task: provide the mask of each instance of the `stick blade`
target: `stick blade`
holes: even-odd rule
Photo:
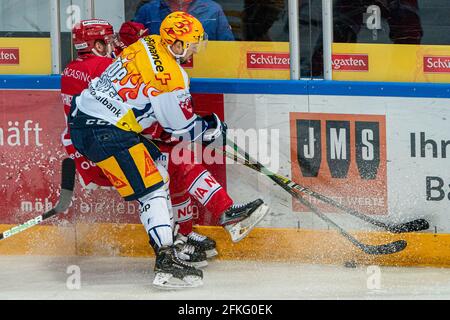
[[[360,248],[365,252],[365,253],[373,255],[382,255],[393,254],[399,252],[403,250],[407,247],[407,242],[404,240],[399,240],[394,242],[382,245],[365,245]]]
[[[75,162],[72,158],[67,158],[63,160],[62,165],[62,173],[61,188],[66,190],[73,191],[75,182]]]
[[[430,226],[427,220],[423,219],[417,219],[406,223],[398,224],[393,226],[388,230],[394,233],[400,233],[415,232],[420,231],[427,230],[431,227]]]
[[[387,254],[391,254],[399,252],[405,249],[408,244],[405,240],[400,240],[377,246],[371,246],[367,245],[360,248],[366,253],[369,254],[378,255]]]

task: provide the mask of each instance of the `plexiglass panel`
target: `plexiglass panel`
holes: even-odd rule
[[[248,0],[155,0],[153,1],[125,1],[125,15],[127,19],[132,19],[143,24],[149,29],[151,34],[159,34],[160,22],[171,12],[180,10],[186,11],[197,17],[204,26],[209,38],[208,49],[203,53],[195,57],[191,64],[184,66],[192,77],[211,78],[281,79],[289,79],[290,75],[289,44],[289,31],[287,6],[287,0],[270,0],[266,1]]]
[[[49,74],[51,70],[50,17],[50,8],[48,0],[2,0],[0,3],[0,74]]]
[[[404,81],[409,82],[450,82],[450,56],[449,52],[450,36],[450,2],[443,0],[388,0],[380,1],[374,0],[366,1],[334,0],[334,13],[333,78],[340,80]]]

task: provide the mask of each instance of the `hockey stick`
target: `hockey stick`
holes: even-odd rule
[[[236,154],[231,154],[225,150],[221,150],[224,154],[231,159],[237,160],[242,164],[264,174],[307,207],[320,218],[335,228],[348,240],[365,253],[373,255],[392,254],[401,251],[406,248],[407,242],[403,240],[399,240],[391,243],[380,245],[369,245],[360,242],[348,233],[342,228],[318,210],[316,207],[306,200],[298,193],[280,176],[273,173],[257,161],[253,161],[247,153],[241,149],[232,141],[227,138],[227,145],[233,148]],[[236,153],[238,153],[246,158],[244,159],[237,157]]]
[[[61,188],[61,192],[59,200],[57,204],[54,208],[47,212],[22,224],[5,231],[0,234],[0,240],[8,238],[32,227],[58,214],[66,211],[70,206],[72,199],[73,192],[75,180],[75,165],[74,160],[70,158],[65,158],[62,163],[62,173]]]
[[[269,171],[260,164],[254,164],[254,169],[260,172],[265,170],[268,173],[276,177],[291,188],[296,190],[302,193],[307,194],[320,200],[325,203],[333,206],[368,223],[384,229],[392,233],[403,233],[421,231],[429,229],[429,224],[427,220],[423,219],[417,219],[403,223],[391,224],[384,223],[354,209],[346,206],[326,196],[316,192],[313,190],[300,185],[286,177],[274,173]],[[239,152],[239,149],[234,151]],[[229,146],[233,148],[233,145]]]

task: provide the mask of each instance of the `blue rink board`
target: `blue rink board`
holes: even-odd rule
[[[285,80],[255,80],[233,79],[204,79],[198,78],[191,80],[191,93],[198,93],[253,94],[278,94],[301,95],[332,95],[401,97],[432,98],[450,98],[450,84],[410,83],[378,82],[329,81],[317,80],[301,80],[297,81]],[[23,75],[0,75],[0,89],[60,90],[60,75],[43,76]]]

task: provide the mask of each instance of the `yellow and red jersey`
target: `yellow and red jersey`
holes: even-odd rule
[[[84,90],[76,102],[79,110],[89,115],[106,121],[124,130],[140,133],[146,129],[159,124],[169,134],[182,135],[193,130],[195,123],[199,118],[193,113],[191,96],[189,90],[189,79],[187,74],[161,42],[160,36],[153,35],[143,38],[125,49],[113,64],[109,66],[99,78],[94,79],[88,89]]]

